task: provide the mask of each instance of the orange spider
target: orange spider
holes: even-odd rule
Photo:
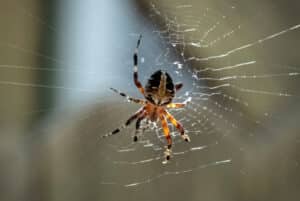
[[[133,57],[134,66],[133,70],[134,72],[133,76],[134,82],[139,91],[142,93],[146,100],[143,100],[130,97],[123,93],[113,88],[110,89],[117,93],[118,93],[122,96],[126,97],[128,101],[138,103],[144,105],[127,120],[125,124],[111,132],[101,137],[107,137],[115,134],[119,132],[123,128],[127,127],[133,121],[137,118],[136,125],[136,130],[134,138],[134,141],[137,141],[137,134],[141,126],[141,121],[145,119],[154,122],[160,120],[163,131],[168,144],[166,148],[165,155],[166,160],[170,159],[172,143],[167,121],[168,120],[176,127],[185,141],[189,142],[190,140],[189,136],[185,132],[183,127],[165,108],[180,108],[184,107],[189,100],[185,101],[182,103],[172,103],[172,99],[174,98],[175,94],[178,90],[182,88],[183,84],[179,83],[174,85],[172,79],[168,73],[160,70],[152,74],[144,88],[138,79],[138,49],[142,36],[140,36],[138,40],[136,48]]]

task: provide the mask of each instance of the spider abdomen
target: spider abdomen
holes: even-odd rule
[[[174,97],[175,93],[175,90],[174,86],[173,81],[169,74],[160,70],[158,70],[152,74],[148,80],[146,85],[145,88],[145,96],[147,100],[154,104],[159,105],[165,105],[171,102]]]

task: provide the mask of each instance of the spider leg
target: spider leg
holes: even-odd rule
[[[129,102],[132,102],[141,104],[145,104],[146,102],[144,100],[133,98],[118,90],[113,88],[109,88],[116,93],[117,93],[122,96],[126,98]]]
[[[133,57],[134,68],[133,69],[134,74],[133,75],[134,82],[139,91],[144,95],[144,89],[142,85],[138,79],[138,50],[142,36],[141,34],[138,40],[137,44]]]
[[[136,129],[135,134],[133,139],[135,143],[138,139],[138,135],[141,131],[141,122],[144,118],[145,120],[145,115],[144,115],[140,117],[139,117],[136,122]]]
[[[177,83],[176,85],[175,83],[175,88],[176,92],[180,90],[183,86],[183,83]]]
[[[170,103],[165,107],[170,108],[182,108],[191,101],[191,97],[190,97],[187,99],[182,103]]]
[[[182,108],[187,104],[183,103],[170,103],[165,107],[170,108]]]
[[[159,118],[160,118],[163,131],[168,144],[165,153],[166,160],[169,160],[171,155],[172,140],[170,134],[170,132],[168,126],[167,121],[164,115],[160,114]]]
[[[145,108],[143,106],[142,108],[132,115],[121,127],[117,128],[111,132],[106,134],[101,137],[104,138],[114,135],[118,133],[123,129],[125,128],[133,122],[131,121],[133,121],[137,118],[142,114],[143,114]]]
[[[166,115],[166,116],[170,121],[178,130],[180,132],[181,136],[186,142],[190,142],[190,139],[188,135],[186,134],[185,133],[184,129],[180,122],[177,121],[170,113],[165,110],[163,110],[164,115]]]

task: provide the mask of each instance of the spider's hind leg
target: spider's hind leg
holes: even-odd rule
[[[176,85],[175,83],[175,88],[176,92],[180,90],[183,86],[183,83],[177,83]]]

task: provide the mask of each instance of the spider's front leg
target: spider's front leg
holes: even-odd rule
[[[164,134],[168,144],[165,153],[164,151],[166,159],[166,160],[170,160],[171,154],[172,140],[170,134],[170,133],[166,119],[164,115],[162,114],[159,115],[159,116],[161,123]]]
[[[141,34],[138,40],[137,44],[133,57],[134,68],[133,69],[134,73],[133,76],[134,82],[139,91],[144,95],[144,91],[145,91],[142,85],[138,79],[138,50],[142,36]]]

